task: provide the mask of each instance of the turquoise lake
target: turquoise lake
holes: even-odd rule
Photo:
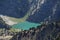
[[[36,23],[26,22],[28,21],[20,23],[19,23],[12,26],[12,28],[19,29],[28,30],[33,27],[35,27],[35,28],[39,25],[41,24]]]

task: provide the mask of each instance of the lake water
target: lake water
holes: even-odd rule
[[[28,30],[33,27],[36,27],[41,24],[36,23],[26,22],[28,21],[20,23],[19,23],[15,25],[12,26],[12,28],[20,29],[27,30]]]

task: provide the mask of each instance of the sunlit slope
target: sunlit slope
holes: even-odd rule
[[[28,19],[29,14],[28,13],[22,18],[17,18],[9,17],[11,21],[17,22],[20,23],[18,22],[22,22],[26,21],[27,17]]]

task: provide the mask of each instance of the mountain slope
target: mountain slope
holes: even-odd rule
[[[27,13],[24,17],[20,18],[16,18],[10,17],[8,18],[13,21],[18,23],[26,21],[26,20],[29,16],[29,13]]]
[[[32,28],[29,30],[22,31],[15,35],[11,40],[57,40],[58,37],[59,38],[60,36],[60,24],[59,26],[57,21],[57,24],[55,24],[51,23],[47,25],[43,24],[39,26],[36,27],[38,28]],[[60,40],[60,39],[58,39],[59,40]]]
[[[53,15],[55,15],[55,19],[54,20],[57,18],[58,19],[59,18],[60,19],[60,16],[59,15],[60,15],[60,0],[44,0],[44,3],[42,5],[39,5],[39,4],[41,4],[41,3],[43,0],[41,0],[41,2],[38,4],[38,2],[36,0],[35,1],[36,4],[32,5],[33,6],[33,8],[32,10],[31,13],[33,13],[33,15],[32,15],[26,20],[30,22],[40,23],[39,22],[44,21],[44,19],[48,19],[49,16],[52,16],[53,17]],[[38,5],[39,5],[39,8],[37,9]],[[34,12],[35,9],[37,10]],[[34,3],[34,1],[32,3]],[[56,7],[55,7],[56,6]],[[54,10],[54,11],[53,10]],[[33,13],[34,12],[34,13]]]
[[[26,20],[29,16],[28,12],[24,17],[20,18],[16,18],[3,15],[0,15],[0,17],[4,20],[6,24],[11,25],[13,25],[21,22],[25,22]]]
[[[4,20],[0,17],[0,28],[6,28],[7,26],[7,25]]]
[[[10,16],[11,17],[20,18],[24,17],[27,12],[29,9],[29,1],[27,0],[0,0],[0,14],[3,15]]]
[[[41,21],[44,21],[44,20],[49,18],[49,16],[53,16],[53,13],[55,15],[55,19],[54,19],[55,20],[55,19],[58,19],[60,16],[59,15],[60,15],[60,11],[59,10],[60,10],[60,0],[0,0],[0,13],[1,15],[6,15],[6,16],[11,17],[12,20],[14,21],[18,21],[20,22],[25,19],[25,20],[30,22],[40,23]],[[29,14],[29,16],[27,18],[23,18],[23,17],[25,17],[26,14]],[[20,20],[20,18],[23,18],[21,21],[19,21]],[[17,19],[15,20],[15,19]],[[52,17],[53,18],[53,17]],[[26,19],[27,19],[27,20]]]

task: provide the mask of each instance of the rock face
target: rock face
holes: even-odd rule
[[[4,23],[5,23],[1,17],[0,18],[0,28],[3,28],[4,27]]]
[[[19,33],[14,36],[13,37],[11,40],[58,40],[56,39],[60,40],[59,38],[60,36],[60,25],[59,27],[57,23],[55,24],[52,23],[47,25],[44,24],[40,26],[37,26],[37,28],[31,28],[30,30],[26,30]]]
[[[0,16],[0,28],[5,28],[9,27],[9,25],[5,23],[5,22]]]
[[[0,15],[1,18],[6,24],[11,26],[12,25],[17,24],[17,22],[15,22],[11,20],[9,20],[11,19],[7,16]]]
[[[58,18],[60,21],[60,18],[59,18],[60,16],[59,17],[60,13],[60,0],[37,0],[36,2],[36,0],[31,3],[33,4],[31,8],[32,11],[30,11],[31,13],[30,17],[27,19],[28,21],[33,22],[39,23],[40,22],[45,20],[43,19],[48,19],[49,15],[50,17],[51,15],[52,19],[55,14],[55,19],[53,20],[57,20]]]

